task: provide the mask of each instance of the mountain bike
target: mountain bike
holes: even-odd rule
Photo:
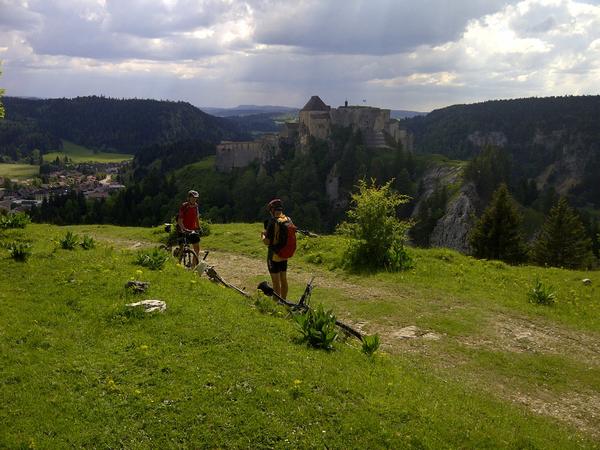
[[[182,233],[177,240],[177,246],[174,247],[171,254],[177,259],[180,264],[189,269],[194,269],[198,264],[200,260],[199,255],[197,255],[189,241],[189,236],[197,234],[195,231],[190,233]],[[202,260],[205,260],[208,255],[209,251],[205,251]]]

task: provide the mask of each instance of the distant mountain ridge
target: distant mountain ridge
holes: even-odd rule
[[[205,107],[198,107],[203,111],[209,114],[220,117],[245,116],[263,114],[298,114],[299,108],[281,106],[265,105],[241,105],[231,108]]]
[[[429,113],[425,112],[421,112],[408,110],[391,110],[390,113],[390,117],[394,119],[401,119],[410,118],[427,115]]]
[[[209,114],[219,117],[223,117],[244,116],[269,114],[273,115],[278,114],[284,114],[297,115],[300,109],[291,107],[271,105],[241,105],[231,108],[205,107],[198,107],[203,111]],[[426,112],[422,112],[407,110],[390,110],[390,117],[394,119],[399,119],[410,118],[427,114]]]

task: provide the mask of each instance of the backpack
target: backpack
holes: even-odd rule
[[[290,258],[294,255],[296,248],[296,232],[297,228],[289,217],[283,216],[279,218],[277,218],[276,224],[275,235],[277,238],[278,243],[274,250],[277,256],[282,259],[286,259]]]

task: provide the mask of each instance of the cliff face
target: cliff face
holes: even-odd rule
[[[465,183],[454,193],[450,192],[451,196],[446,205],[444,214],[437,222],[430,237],[430,246],[435,247],[447,247],[465,253],[469,253],[468,234],[472,226],[480,200],[474,185],[470,183]],[[464,166],[452,165],[453,166],[439,165],[429,169],[424,175],[421,181],[421,190],[418,201],[412,213],[412,218],[417,218],[429,197],[441,186],[446,186],[451,192],[451,187],[461,185]]]
[[[430,245],[433,247],[445,247],[454,249],[464,253],[470,253],[470,246],[468,242],[468,235],[474,223],[474,219],[476,216],[476,206],[479,199],[475,187],[472,183],[467,183],[461,187],[459,193],[449,201],[444,216],[437,223],[430,238]]]

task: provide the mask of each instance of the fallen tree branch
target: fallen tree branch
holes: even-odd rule
[[[308,311],[311,307],[303,302],[306,298],[305,296],[309,297],[312,290],[312,284],[313,278],[308,284],[304,294],[298,303],[292,303],[284,299],[274,291],[274,290],[265,280],[258,285],[258,289],[262,291],[265,295],[273,297],[281,304],[296,310],[301,310],[304,312]],[[363,341],[363,336],[361,333],[350,326],[336,319],[335,324],[347,333],[352,335],[361,341]]]
[[[278,295],[270,285],[265,281],[261,282],[257,287],[266,295],[273,298],[280,304],[294,310],[300,310],[304,312],[308,311],[310,307],[308,304],[313,287],[314,276],[307,285],[307,286],[303,294],[298,303],[294,303],[287,300]],[[226,287],[234,290],[247,298],[251,298],[251,295],[240,288],[226,281],[218,274],[213,266],[209,266],[204,271],[210,280],[221,284]],[[347,333],[355,337],[361,341],[363,341],[363,336],[359,331],[344,323],[336,319],[335,324]]]
[[[221,284],[227,287],[236,291],[247,298],[251,298],[251,295],[246,292],[240,288],[224,280],[216,271],[211,265],[204,270],[210,280]]]

